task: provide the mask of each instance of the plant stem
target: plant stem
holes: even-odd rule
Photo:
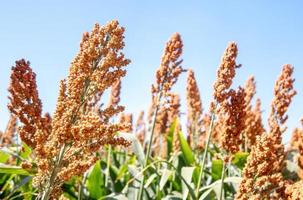
[[[225,169],[226,166],[225,165],[224,158],[223,160],[223,165],[222,170],[221,181],[220,196],[220,200],[225,199],[223,198],[224,194],[223,195],[224,192],[224,183]]]
[[[109,186],[108,185],[108,183],[110,170],[109,168],[110,166],[111,150],[111,145],[108,146],[107,157],[107,166],[106,170],[105,183],[105,187]]]
[[[59,154],[56,160],[56,162],[51,174],[46,190],[43,192],[41,200],[48,200],[50,195],[53,188],[53,186],[57,176],[58,170],[60,168],[61,164],[64,154],[64,153],[66,149],[66,144],[63,144],[63,145],[60,150]]]
[[[200,165],[201,167],[198,180],[196,191],[196,197],[198,200],[199,196],[199,188],[200,188],[203,177],[203,173],[205,166],[207,154],[208,150],[211,137],[212,131],[213,129],[215,116],[214,111],[213,111],[211,115],[211,119],[210,126],[208,133],[205,149],[204,151],[201,165]]]
[[[143,168],[145,168],[148,164],[149,156],[150,158],[151,147],[153,140],[154,131],[155,129],[156,119],[159,108],[160,101],[162,96],[162,92],[160,91],[159,95],[158,93],[158,99],[157,97],[155,111],[153,115],[152,125],[151,130],[150,139],[148,143],[146,155],[145,156],[145,160]],[[137,200],[141,200],[142,198],[143,193],[144,181],[145,177],[143,172],[143,176],[140,185],[140,189],[137,198]]]

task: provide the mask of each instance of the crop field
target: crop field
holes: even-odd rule
[[[238,45],[234,42],[228,43],[218,67],[209,108],[203,108],[199,90],[194,71],[182,66],[183,41],[180,33],[174,33],[164,45],[163,53],[151,89],[150,109],[141,112],[137,119],[133,119],[132,113],[124,113],[125,106],[120,105],[121,80],[127,73],[130,60],[123,55],[125,28],[114,20],[104,25],[95,24],[91,32],[83,34],[78,52],[70,64],[68,76],[60,82],[55,112],[52,114],[43,112],[36,81],[36,73],[32,70],[30,62],[24,59],[17,60],[11,70],[8,108],[11,114],[6,130],[1,132],[0,171],[0,199],[139,199],[235,199],[239,200],[254,199],[303,199],[303,127],[295,128],[289,145],[282,143],[282,137],[285,131],[288,118],[287,111],[296,93],[293,76],[294,68],[289,64],[282,65],[280,74],[273,86],[273,93],[269,119],[263,120],[261,112],[261,99],[254,98],[256,91],[256,80],[251,75],[243,86],[232,88],[233,78],[239,75],[237,71],[242,66],[237,63]],[[186,89],[186,123],[182,124],[180,118],[180,96],[173,90],[180,74],[187,74]],[[109,95],[107,102],[102,102],[103,95]],[[264,126],[263,122],[268,122],[268,129]]]

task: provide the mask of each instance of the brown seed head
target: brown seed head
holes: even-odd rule
[[[236,59],[238,51],[237,44],[233,42],[231,42],[227,47],[221,60],[221,63],[217,72],[217,78],[214,84],[214,99],[219,103],[223,102],[227,97],[228,95],[228,91],[230,87],[232,84],[232,80],[235,76],[235,68],[239,67],[239,65],[236,65]]]
[[[186,93],[187,103],[187,111],[188,109],[187,118],[187,127],[188,141],[191,146],[194,147],[194,140],[197,141],[197,135],[198,137],[201,133],[202,108],[202,104],[198,87],[194,74],[194,72],[190,69],[188,72]]]
[[[301,200],[303,196],[303,189],[302,191],[303,185],[303,180],[297,182],[296,183],[290,184],[287,186],[286,191],[285,190],[286,195],[285,199],[290,200]]]
[[[252,147],[252,151],[248,157],[247,162],[243,170],[243,178],[241,182],[236,196],[236,200],[261,199],[283,199],[284,195],[285,186],[285,182],[281,172],[283,165],[283,159],[279,156],[281,152],[285,152],[284,151],[283,145],[277,145],[272,137],[266,134],[264,134],[257,138],[256,145]]]
[[[260,99],[256,99],[256,104],[253,110],[249,110],[248,108],[246,115],[245,126],[244,132],[245,136],[246,144],[249,149],[255,144],[257,136],[258,136],[264,133],[265,131],[262,121],[261,103]]]
[[[73,176],[81,175],[93,165],[96,161],[95,152],[106,144],[128,146],[129,142],[124,139],[117,136],[116,133],[130,127],[125,124],[112,124],[109,119],[123,111],[123,107],[111,105],[104,109],[100,107],[95,108],[103,93],[109,88],[116,83],[125,75],[126,71],[124,68],[130,61],[126,59],[121,51],[124,46],[123,38],[124,28],[119,26],[118,21],[111,21],[107,25],[103,26],[96,24],[92,32],[84,34],[80,46],[80,50],[71,64],[67,81],[61,81],[59,95],[55,112],[52,121],[47,115],[45,120],[38,120],[34,117],[35,136],[43,135],[43,127],[49,127],[50,123],[52,128],[46,140],[42,140],[34,136],[36,144],[36,152],[39,146],[39,151],[36,158],[38,167],[38,172],[32,182],[41,190],[45,190],[51,175],[55,169],[58,173],[55,177],[51,197],[54,198],[60,193],[60,188],[64,181],[68,180]],[[33,99],[32,101],[37,108],[31,107],[36,115],[30,113],[30,116],[41,116],[41,104],[37,99],[36,85],[32,84],[33,91],[29,97]],[[27,69],[22,74],[30,74],[30,83],[34,82],[34,77],[33,73]],[[40,127],[38,122],[46,121],[44,126]],[[56,163],[56,169],[53,163],[59,158],[59,162]],[[12,94],[16,93],[14,89]],[[27,105],[21,105],[22,108]]]
[[[230,100],[226,99],[222,104],[219,111],[219,116],[222,120],[223,122],[222,129],[222,133],[221,146],[228,152],[234,153],[240,150],[239,147],[242,142],[241,138],[241,134],[245,128],[245,120],[246,116],[245,107],[245,92],[243,88],[239,87],[237,91],[231,90],[230,93]]]
[[[22,59],[16,62],[16,66],[12,67],[11,80],[10,85],[8,90],[10,94],[9,99],[8,109],[19,119],[22,124],[19,131],[21,139],[28,145],[35,149],[38,142],[42,142],[39,145],[46,141],[50,131],[46,125],[48,119],[42,117],[42,104],[39,98],[38,93],[36,82],[36,74],[32,70],[28,61]],[[41,132],[37,133],[38,128]]]
[[[156,74],[156,83],[152,85],[152,94],[155,96],[160,92],[166,93],[169,92],[174,83],[177,81],[178,77],[183,70],[181,65],[182,61],[182,59],[180,59],[182,52],[183,45],[180,34],[176,33],[172,35],[172,36],[165,46],[164,52],[162,57],[160,66],[157,71]]]
[[[285,131],[286,127],[284,127],[284,125],[288,117],[288,115],[286,115],[286,112],[292,100],[292,99],[296,94],[296,92],[293,87],[294,80],[292,77],[293,72],[293,68],[291,65],[287,64],[288,65],[284,65],[282,71],[275,84],[274,93],[274,97],[271,106],[271,111],[269,119],[270,134],[274,137],[279,141],[283,140],[282,139],[282,133]]]

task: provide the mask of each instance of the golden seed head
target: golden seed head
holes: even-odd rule
[[[188,113],[187,114],[187,129],[188,141],[190,145],[195,149],[194,140],[198,140],[197,136],[201,134],[201,130],[202,110],[202,101],[201,101],[199,89],[195,78],[194,72],[190,69],[189,71],[188,69],[187,85],[186,89],[187,109]]]
[[[239,87],[237,91],[230,90],[230,99],[227,99],[222,102],[219,112],[219,116],[222,120],[222,125],[221,146],[228,152],[235,153],[240,150],[240,144],[242,143],[241,134],[245,128],[245,121],[246,117],[245,106],[245,92],[243,88]]]
[[[155,96],[160,92],[166,93],[170,91],[172,86],[174,85],[177,80],[179,75],[180,75],[183,70],[182,65],[181,67],[182,59],[181,60],[180,57],[182,53],[183,45],[180,34],[176,33],[172,35],[172,36],[165,46],[163,55],[161,61],[160,66],[157,71],[156,74],[156,83],[152,85],[152,94]]]
[[[221,62],[219,68],[217,72],[217,78],[214,84],[214,99],[219,103],[223,102],[226,98],[228,95],[228,90],[232,84],[232,81],[235,76],[235,69],[241,65],[236,65],[236,59],[238,52],[237,44],[233,42],[232,42],[228,44],[228,45],[221,60]]]
[[[293,97],[296,95],[296,91],[295,91],[293,86],[294,80],[292,77],[293,72],[293,68],[291,65],[287,64],[285,66],[284,64],[282,71],[275,84],[274,91],[274,97],[272,101],[271,108],[271,112],[268,121],[269,121],[270,133],[273,137],[275,137],[278,141],[282,140],[282,134],[285,130],[287,128],[283,126],[288,118],[288,114],[287,116],[286,113],[291,102]]]

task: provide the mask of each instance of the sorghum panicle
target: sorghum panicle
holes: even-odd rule
[[[126,72],[124,68],[130,61],[126,59],[121,51],[124,46],[123,38],[124,28],[119,26],[118,21],[112,21],[103,27],[96,23],[92,32],[84,34],[80,46],[80,50],[71,64],[67,80],[61,81],[58,100],[55,112],[52,121],[48,116],[41,117],[42,107],[39,99],[35,81],[35,75],[29,67],[29,63],[22,60],[17,62],[11,77],[12,82],[9,90],[11,94],[11,103],[8,105],[11,110],[19,119],[23,125],[20,133],[24,141],[34,148],[38,167],[38,172],[33,180],[34,185],[37,186],[44,195],[51,191],[51,197],[54,198],[60,193],[60,187],[64,181],[68,180],[73,176],[81,175],[96,161],[95,152],[99,150],[101,146],[106,144],[127,146],[130,143],[122,138],[116,136],[117,132],[123,130],[128,126],[124,124],[115,124],[109,123],[109,119],[123,110],[121,107],[117,108],[110,107],[105,109],[92,109],[92,105],[96,105],[104,91],[110,87],[124,76]],[[40,147],[38,152],[36,146]],[[23,99],[29,99],[25,102]]]
[[[255,144],[257,136],[261,135],[261,134],[265,133],[265,130],[262,121],[261,103],[260,99],[257,99],[255,105],[255,107],[251,110],[247,110],[245,124],[245,128],[244,132],[246,141],[246,144],[249,149]]]
[[[39,98],[36,82],[36,74],[32,70],[28,61],[22,59],[16,62],[16,66],[12,67],[12,71],[10,79],[10,85],[8,90],[10,94],[9,99],[8,109],[19,119],[22,124],[19,128],[19,133],[21,138],[26,144],[34,149],[39,149],[40,153],[43,143],[46,141],[51,129],[49,125],[49,118],[42,116],[42,104]]]
[[[288,115],[286,115],[286,112],[292,100],[292,99],[296,94],[296,92],[293,87],[294,80],[292,77],[293,72],[293,68],[291,65],[287,64],[285,66],[284,64],[282,71],[275,84],[274,91],[274,97],[272,101],[271,107],[271,111],[269,119],[270,134],[278,140],[280,141],[282,138],[282,134],[285,130],[285,127],[283,126],[288,118]]]
[[[221,118],[223,122],[222,127],[221,144],[222,148],[228,152],[235,153],[240,150],[240,146],[242,142],[241,134],[245,128],[245,121],[246,117],[245,106],[245,92],[243,88],[239,87],[237,91],[230,90],[230,98],[223,101],[219,110],[219,118]]]
[[[284,65],[282,72],[275,84],[274,97],[271,107],[271,113],[269,119],[269,124],[270,130],[269,134],[264,134],[257,138],[257,142],[253,147],[243,171],[243,178],[238,191],[236,199],[258,199],[262,198],[273,199],[285,199],[285,187],[287,186],[288,182],[283,179],[282,172],[284,165],[284,146],[282,143],[282,134],[285,128],[283,127],[287,119],[287,115],[285,116],[287,110],[291,102],[292,98],[296,93],[293,87],[294,80],[292,77],[293,68],[289,65]]]
[[[199,89],[197,84],[193,70],[189,69],[191,70],[188,70],[187,85],[186,89],[187,109],[188,113],[187,114],[187,133],[188,141],[191,147],[195,149],[194,141],[197,141],[198,137],[200,137],[201,133],[202,107],[202,101],[201,101]]]
[[[183,69],[181,65],[182,61],[183,61],[180,57],[182,53],[183,45],[180,34],[176,33],[172,35],[170,39],[167,43],[164,50],[160,65],[156,73],[156,83],[152,85],[152,94],[154,95],[160,93],[158,92],[163,92],[163,95],[164,94],[170,91],[172,86],[177,80],[179,75],[182,73]]]
[[[245,86],[244,87],[246,96],[245,97],[245,106],[246,116],[245,125],[245,129],[243,133],[243,141],[246,148],[251,149],[251,147],[255,144],[256,138],[259,134],[260,135],[265,132],[262,122],[261,103],[260,99],[257,99],[256,102],[254,109],[252,107],[252,100],[256,92],[256,85],[255,80],[253,76],[250,76],[246,82]]]
[[[214,84],[214,93],[213,95],[215,100],[219,103],[223,102],[227,97],[229,92],[228,90],[232,84],[232,81],[235,76],[235,69],[241,66],[236,64],[236,59],[238,52],[237,44],[233,42],[232,42],[228,44],[228,45],[221,60],[221,62],[219,68],[217,72],[217,76],[216,80]]]

